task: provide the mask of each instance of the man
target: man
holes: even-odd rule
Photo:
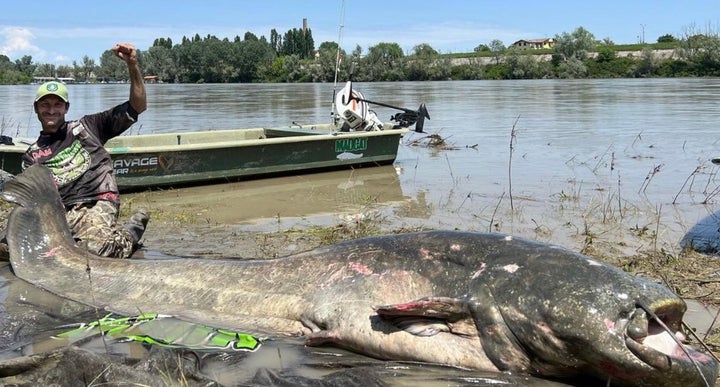
[[[85,116],[75,121],[64,121],[70,105],[66,86],[58,82],[46,82],[38,88],[33,106],[42,127],[39,137],[23,156],[23,170],[33,163],[41,163],[52,171],[66,211],[68,223],[76,240],[89,251],[97,255],[120,258],[127,258],[135,251],[149,219],[147,212],[141,209],[124,225],[117,224],[120,201],[117,183],[113,174],[113,163],[104,145],[109,139],[121,134],[137,121],[138,115],[147,109],[146,94],[142,75],[139,67],[136,47],[127,43],[120,43],[111,48],[113,52],[128,65],[130,84],[130,95],[128,101],[106,111]]]

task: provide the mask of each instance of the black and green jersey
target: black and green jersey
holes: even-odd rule
[[[66,122],[57,132],[49,135],[41,135],[23,156],[23,169],[34,163],[41,163],[51,170],[65,206],[83,202],[93,202],[99,200],[108,200],[119,204],[119,192],[113,172],[112,159],[103,145],[110,139],[121,134],[136,122],[138,115],[128,102],[126,102],[106,111],[84,116],[80,120]]]

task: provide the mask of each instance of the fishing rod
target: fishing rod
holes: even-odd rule
[[[337,81],[338,83],[338,75],[340,67],[341,60],[342,32],[344,27],[345,7],[345,1],[343,0],[342,2],[340,19],[339,23],[338,34],[337,48],[335,68],[331,109],[330,113],[332,117],[332,124],[336,126],[338,117],[336,108],[335,104]]]

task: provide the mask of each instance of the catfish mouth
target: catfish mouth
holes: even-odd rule
[[[703,380],[708,386],[708,376],[713,383],[717,373],[718,364],[713,358],[684,344],[686,337],[681,331],[682,319],[685,309],[685,304],[679,300],[665,301],[653,309],[639,301],[636,309],[631,315],[625,331],[625,343],[630,352],[643,362],[660,371],[691,375],[692,372],[698,375],[698,380]]]

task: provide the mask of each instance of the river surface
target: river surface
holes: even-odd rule
[[[567,211],[570,207],[587,211],[593,206],[605,212],[605,217],[644,217],[637,222],[659,222],[659,230],[668,234],[669,246],[693,224],[714,210],[717,168],[708,160],[719,155],[718,139],[720,79],[621,79],[617,80],[565,80],[355,83],[368,99],[412,109],[425,102],[431,117],[424,128],[428,134],[411,133],[403,139],[395,165],[398,192],[408,207],[416,208],[400,215],[413,215],[423,224],[432,228],[449,227],[484,231],[490,229],[538,237],[534,230],[548,228],[555,242],[573,247],[574,242],[557,230],[557,224],[545,224],[546,211]],[[263,84],[195,85],[147,84],[148,109],[128,134],[275,126],[329,122],[333,84]],[[5,135],[36,136],[40,129],[31,106],[36,85],[0,86],[0,127]],[[76,118],[85,113],[98,111],[127,98],[128,85],[69,85],[71,104],[68,118]],[[238,201],[235,208],[224,208],[222,222],[237,222],[282,216],[270,203],[263,208]],[[211,188],[205,193],[270,185],[281,186],[286,182],[305,188],[329,177],[319,174]],[[444,137],[450,151],[418,146],[429,133]],[[293,215],[315,213],[312,201],[293,203]],[[396,111],[379,106],[374,110],[385,121]],[[338,176],[338,181],[348,180],[348,174]]]
[[[409,133],[403,140],[394,166],[286,177],[124,196],[124,200],[153,207],[168,203],[185,208],[208,223],[228,224],[259,229],[277,227],[278,219],[296,219],[287,224],[331,222],[360,215],[370,204],[397,226],[506,232],[581,250],[592,236],[593,243],[607,243],[626,253],[649,247],[679,253],[679,241],[689,228],[717,211],[718,169],[709,159],[720,156],[719,110],[720,79],[686,79],[550,80],[374,83],[355,83],[369,100],[410,108],[426,103],[431,119],[425,123],[425,133]],[[329,122],[333,84],[264,84],[188,85],[152,84],[147,85],[148,109],[128,134],[281,126]],[[0,86],[0,126],[3,135],[36,137],[40,128],[31,107],[36,85]],[[128,84],[105,85],[68,85],[71,103],[68,119],[102,110],[127,99]],[[441,148],[426,146],[429,134],[442,136],[447,146]],[[374,109],[381,119],[386,120],[396,111],[379,106]],[[628,229],[647,237],[628,240]],[[12,282],[6,274],[6,287]]]

